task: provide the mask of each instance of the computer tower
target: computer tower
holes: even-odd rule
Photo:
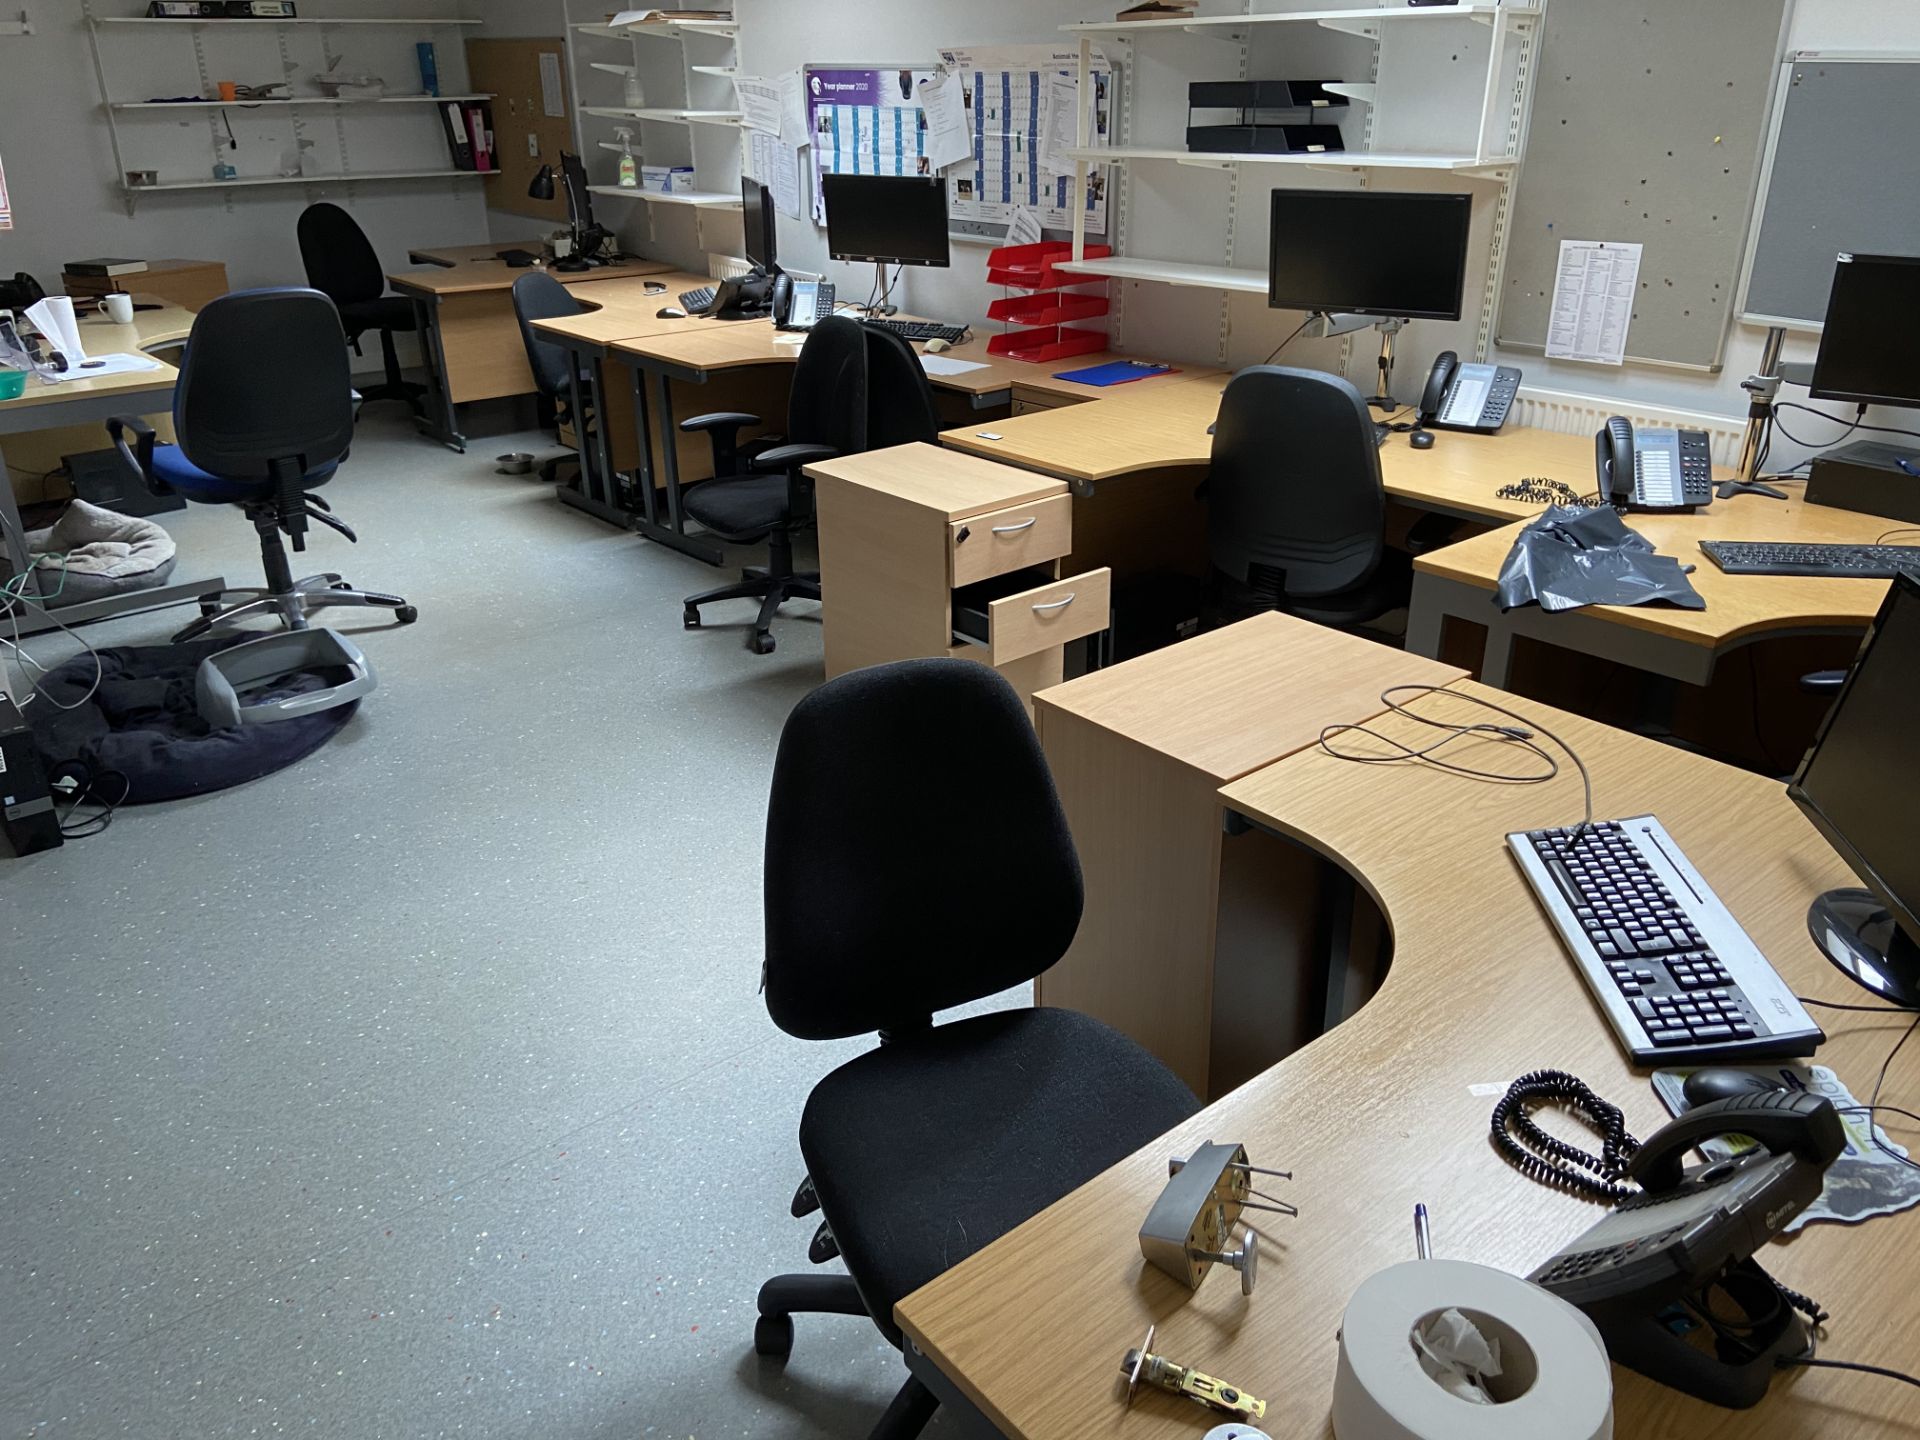
[[[63,844],[58,818],[28,724],[9,696],[0,691],[0,827],[16,855],[27,855]]]
[[[1920,478],[1899,467],[1903,458],[1920,470],[1920,446],[1898,446],[1869,442],[1857,442],[1825,452],[1814,459],[1805,495],[1807,503],[1875,515],[1920,526]]]

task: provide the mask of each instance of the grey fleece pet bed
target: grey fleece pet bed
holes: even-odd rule
[[[129,516],[75,498],[52,527],[26,533],[29,554],[49,558],[36,561],[38,590],[49,608],[82,603],[164,584],[175,568],[176,545],[163,527],[148,519]]]

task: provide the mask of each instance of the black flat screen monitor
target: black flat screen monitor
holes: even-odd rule
[[[1920,576],[1905,575],[1894,582],[1861,651],[1789,788],[1789,795],[1867,887],[1867,892],[1832,891],[1817,901],[1810,921],[1815,937],[1834,962],[1868,988],[1900,1004],[1920,1005],[1920,850],[1912,817],[1920,780],[1913,729],[1920,707]],[[1861,960],[1872,974],[1859,973]]]
[[[1460,320],[1472,199],[1471,195],[1279,189],[1272,191],[1270,242],[1269,305],[1274,308],[1419,319]]]
[[[562,151],[561,158],[562,177],[571,225],[577,239],[595,228],[587,171],[579,156]]]
[[[1915,343],[1915,327],[1920,324],[1920,257],[1855,254],[1842,254],[1838,260],[1811,383],[1813,398],[1920,408],[1920,346]]]
[[[842,261],[942,267],[949,265],[949,248],[946,185],[939,177],[879,176],[830,174],[822,177],[830,257]]]
[[[777,247],[775,228],[775,210],[771,191],[750,178],[743,176],[741,181],[746,258],[762,272],[772,274],[776,270]]]

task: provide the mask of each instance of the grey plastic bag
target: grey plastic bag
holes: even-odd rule
[[[1503,565],[1493,600],[1505,611],[1534,601],[1550,613],[1595,604],[1634,605],[1661,600],[1683,608],[1705,609],[1705,604],[1676,558],[1655,553],[1652,542],[1626,526],[1612,506],[1554,506],[1520,531]]]

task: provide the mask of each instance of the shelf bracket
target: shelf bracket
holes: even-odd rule
[[[1203,26],[1192,25],[1182,27],[1183,33],[1202,35],[1236,43],[1244,43],[1248,32],[1221,26]]]
[[[0,21],[0,35],[16,35],[23,36],[35,34],[28,10],[21,8],[18,21]]]
[[[1316,23],[1323,28],[1368,39],[1377,43],[1380,35],[1380,26],[1378,21],[1350,20],[1334,18],[1322,18]]]
[[[1348,82],[1324,82],[1322,88],[1330,92],[1369,104],[1375,103],[1377,88],[1376,83]]]
[[[1223,171],[1231,171],[1236,168],[1234,162],[1227,161],[1177,158],[1174,163],[1182,167]]]

